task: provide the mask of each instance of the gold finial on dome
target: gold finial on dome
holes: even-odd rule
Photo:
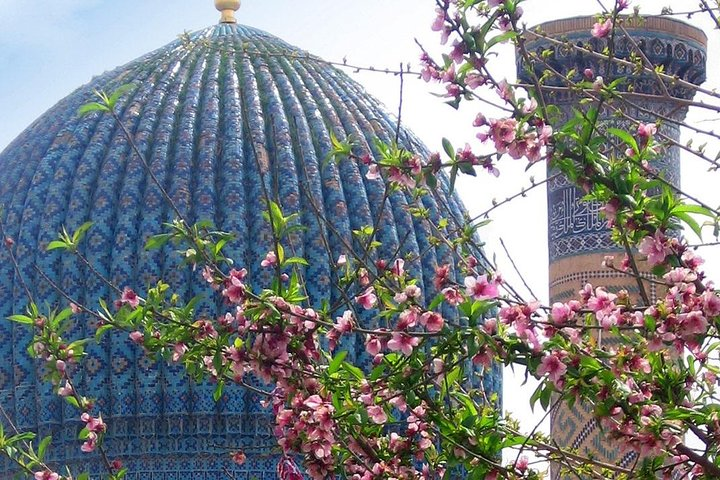
[[[238,11],[241,5],[241,0],[215,0],[215,6],[217,10],[221,12],[221,16],[220,23],[237,23],[235,16],[235,12]]]

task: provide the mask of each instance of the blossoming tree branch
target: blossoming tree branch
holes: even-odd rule
[[[522,0],[437,0],[435,29],[448,52],[437,60],[424,51],[422,78],[443,85],[447,101],[454,106],[478,99],[495,104],[505,116],[490,119],[477,101],[477,145],[457,148],[445,140],[444,151],[425,159],[392,143],[375,145],[376,153],[362,150],[351,138],[334,137],[328,162],[358,162],[367,179],[385,184],[385,201],[396,190],[409,191],[418,202],[409,209],[418,221],[432,223],[432,243],[452,250],[461,273],[450,265],[439,265],[432,282],[439,295],[428,299],[407,266],[417,259],[382,255],[375,224],[355,231],[346,253],[335,259],[335,284],[343,300],[314,308],[308,304],[303,273],[307,260],[294,254],[294,237],[304,229],[297,214],[286,214],[280,201],[265,191],[265,220],[272,230],[274,246],[257,267],[273,274],[272,284],[263,287],[223,251],[233,233],[217,231],[209,222],[191,224],[175,209],[176,219],[147,243],[149,250],[171,244],[206,284],[208,296],[222,299],[226,312],[217,319],[196,316],[197,299],[179,298],[164,281],[145,289],[137,285],[110,285],[116,297],[85,304],[63,293],[66,303],[46,312],[33,303],[30,285],[26,289],[30,306],[9,319],[34,329],[35,337],[28,351],[47,366],[47,381],[76,409],[83,426],[77,447],[84,452],[101,451],[109,478],[120,479],[127,473],[119,461],[106,455],[103,442],[106,425],[89,392],[80,392],[75,379],[82,371],[85,345],[114,330],[124,331],[145,354],[184,366],[192,378],[216,383],[215,399],[239,385],[262,395],[273,416],[279,478],[347,478],[356,480],[468,478],[538,479],[543,466],[531,463],[528,455],[549,461],[575,478],[720,478],[717,357],[720,298],[702,269],[703,261],[679,233],[685,227],[703,235],[705,225],[717,226],[718,211],[661,178],[651,162],[673,145],[656,123],[627,118],[622,80],[588,68],[575,77],[556,71],[542,52],[527,52],[526,41],[545,34],[522,25]],[[606,259],[604,267],[637,278],[639,297],[587,284],[572,299],[548,305],[523,297],[493,268],[474,235],[484,222],[431,217],[421,202],[442,182],[454,183],[457,175],[498,174],[507,161],[551,164],[602,207],[615,241],[627,251],[623,258]],[[517,366],[541,381],[530,401],[549,411],[565,403],[588,402],[611,441],[638,455],[630,467],[605,463],[558,445],[535,430],[522,432],[517,421],[501,414],[498,396],[486,389],[482,376],[497,364]],[[3,431],[0,437],[0,451],[37,480],[88,478],[87,473],[50,468],[43,459],[51,439],[35,439],[33,433]],[[612,54],[626,21],[643,16],[625,0],[617,0],[600,13],[589,35],[605,42],[606,50],[594,53],[601,65],[627,61]],[[513,43],[524,65],[543,65],[527,71],[528,83],[516,84],[494,76],[495,49]],[[571,91],[580,98],[573,117],[555,130],[550,126],[558,111],[546,98],[549,89]],[[81,246],[90,223],[73,232],[63,232],[49,247],[83,258]],[[69,323],[77,315],[96,316],[98,328],[94,339],[65,339]],[[114,104],[129,88],[100,96],[81,110],[111,116],[124,128]],[[637,56],[632,68],[653,73],[662,85],[678,81]],[[342,346],[349,337],[363,343],[370,367]],[[703,90],[706,101],[696,107],[717,112],[718,94]],[[717,9],[704,1],[694,14],[716,18]],[[704,150],[678,145],[716,166]],[[125,130],[127,143],[148,168],[130,133]],[[652,268],[653,279],[640,276],[640,263]],[[611,347],[597,340],[602,332],[615,338]],[[655,298],[647,292],[648,281],[659,286]],[[619,121],[605,121],[599,113],[610,111]],[[492,153],[479,153],[478,145],[492,146]],[[689,431],[699,440],[693,446],[686,441]],[[14,254],[12,238],[5,238],[5,247]],[[244,462],[244,452],[234,451],[233,459]],[[327,237],[337,234],[326,224]],[[509,448],[511,461],[502,458]]]

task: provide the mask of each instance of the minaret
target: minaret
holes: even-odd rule
[[[607,223],[600,214],[600,204],[581,200],[585,194],[573,186],[563,176],[548,182],[547,192],[548,212],[549,289],[550,303],[572,299],[586,282],[614,290],[624,289],[637,298],[639,291],[635,278],[601,267],[605,255],[615,255],[619,262],[625,251],[612,243]],[[546,62],[537,60],[531,67],[539,77],[550,68],[564,76],[574,70],[573,81],[580,81],[585,70],[589,68],[596,75],[602,75],[606,84],[616,78],[623,77],[629,79],[624,88],[629,105],[623,104],[622,109],[629,117],[645,123],[654,123],[660,115],[679,122],[684,119],[688,109],[677,99],[692,99],[695,90],[666,82],[667,95],[653,72],[636,72],[631,66],[615,63],[608,72],[607,61],[589,54],[587,47],[594,52],[603,52],[607,40],[593,38],[590,33],[596,17],[577,17],[547,22],[526,33],[526,48],[531,55],[536,54]],[[704,82],[707,38],[702,31],[686,23],[666,17],[623,18],[623,26],[628,35],[617,28],[615,39],[615,57],[626,60],[633,53],[663,68],[663,72],[696,85]],[[561,446],[605,462],[628,466],[635,458],[634,453],[624,454],[606,438],[593,418],[591,405],[580,404],[571,409],[563,406],[551,415],[551,437]],[[680,149],[673,147],[665,150],[663,156],[653,164],[671,183],[680,184]],[[547,103],[558,106],[566,119],[572,114],[573,107],[578,108],[578,97],[572,92],[549,88],[543,93]],[[679,141],[680,130],[677,124],[665,121],[660,128],[661,134]],[[528,83],[527,66],[518,62],[518,74],[521,82]],[[551,79],[546,86],[565,86],[562,79]],[[646,290],[651,297],[655,294],[655,285],[647,281]],[[628,121],[614,120],[620,127],[634,128]],[[600,114],[608,121],[613,112],[607,108]],[[561,478],[559,471],[552,471],[551,479]],[[557,173],[549,169],[548,176]],[[646,271],[643,276],[652,275]]]

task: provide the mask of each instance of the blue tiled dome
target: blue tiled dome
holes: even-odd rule
[[[342,138],[350,134],[364,151],[373,151],[373,138],[392,141],[397,127],[380,105],[342,72],[262,31],[226,23],[198,32],[99,77],[67,97],[29,127],[0,156],[0,214],[8,236],[14,239],[22,274],[41,306],[67,303],[36,271],[35,265],[72,296],[92,306],[99,296],[113,300],[113,292],[74,257],[44,250],[64,226],[71,231],[87,221],[95,222],[81,249],[96,270],[120,286],[129,285],[139,291],[163,277],[186,299],[206,290],[201,281],[171,250],[144,251],[144,243],[174,216],[116,124],[108,115],[77,116],[78,107],[93,99],[93,90],[111,91],[128,82],[136,87],[118,103],[118,111],[153,170],[185,217],[191,220],[210,219],[221,229],[238,235],[227,251],[239,265],[247,266],[258,285],[265,281],[258,263],[270,248],[271,235],[260,213],[266,207],[261,192],[263,182],[286,213],[299,212],[307,229],[297,243],[297,254],[311,260],[304,274],[312,302],[338,299],[330,263],[353,242],[351,231],[381,218],[379,233],[383,257],[421,257],[409,263],[411,272],[422,281],[427,299],[434,297],[432,278],[436,265],[455,262],[447,247],[432,247],[430,225],[409,215],[406,196],[395,192],[383,203],[385,184],[365,178],[365,167],[347,160],[321,167],[331,147],[330,131]],[[190,383],[178,366],[156,365],[122,334],[113,334],[96,347],[90,345],[80,388],[98,399],[98,407],[110,427],[105,443],[113,458],[121,458],[131,471],[130,479],[220,479],[226,467],[238,479],[276,479],[269,418],[253,393],[228,387],[219,403],[212,401],[213,385]],[[24,353],[32,335],[27,328],[0,321],[0,405],[19,429],[53,435],[52,460],[96,472],[101,471],[98,457],[80,453],[78,412],[55,397],[50,386],[38,381],[42,369]],[[4,249],[0,256],[0,317],[23,310],[27,300]],[[437,194],[422,199],[432,218],[461,219],[465,212],[455,196],[449,195],[443,179]],[[71,337],[78,338],[94,334],[93,320],[85,317],[72,326]],[[400,142],[409,149],[424,154],[425,148],[409,133],[401,129]],[[242,467],[231,464],[226,451],[243,447],[249,459]],[[500,375],[487,379],[491,389],[500,390]],[[207,301],[201,309],[212,316],[216,308]],[[318,215],[334,224],[333,230],[324,227]]]

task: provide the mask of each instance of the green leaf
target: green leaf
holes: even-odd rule
[[[284,265],[288,265],[297,264],[307,266],[309,266],[309,263],[304,258],[296,257],[292,257],[286,260],[285,259]]]
[[[69,248],[69,246],[66,242],[58,240],[54,240],[49,243],[46,249],[48,251],[49,251],[62,248],[65,249]]]
[[[447,138],[443,138],[442,141],[442,145],[444,150],[449,157],[454,160],[455,158],[455,153],[454,148],[452,144]]]
[[[609,134],[613,135],[618,138],[632,148],[636,155],[639,151],[637,142],[633,136],[629,133],[627,131],[616,128],[608,128],[607,131]]]
[[[332,375],[338,371],[343,361],[346,357],[348,353],[347,351],[341,351],[335,355],[333,359],[330,363],[328,369],[328,373]]]
[[[451,195],[454,191],[455,184],[457,176],[458,168],[457,164],[456,164],[451,167],[450,175],[450,179],[449,192]]]
[[[84,116],[90,113],[95,112],[110,112],[107,106],[101,103],[97,102],[90,102],[81,106],[78,110],[78,116]]]
[[[487,41],[486,51],[493,47],[495,45],[499,43],[503,43],[516,37],[517,37],[517,32],[513,31],[508,31],[494,37]]]
[[[29,325],[34,325],[34,319],[24,315],[12,315],[8,317],[8,320],[19,323]]]
[[[43,438],[39,444],[38,449],[37,455],[40,460],[44,458],[46,451],[52,439],[52,437],[51,436],[47,436]]]
[[[692,230],[698,237],[702,238],[702,228],[696,220],[692,217],[686,213],[674,211],[672,215],[681,220],[692,229]]]
[[[361,369],[347,362],[343,362],[342,364],[342,368],[346,371],[351,374],[359,380],[363,380],[365,378],[363,373]]]
[[[224,382],[220,381],[219,381],[215,389],[213,394],[213,398],[215,402],[218,402],[222,396],[224,386]]]
[[[117,102],[124,94],[130,91],[134,88],[134,84],[130,83],[122,85],[115,90],[108,98],[108,107],[113,110]]]
[[[172,234],[159,234],[150,237],[147,241],[145,245],[145,250],[152,250],[160,248],[166,244],[172,237]]]
[[[95,335],[95,340],[98,344],[100,342],[104,333],[113,328],[113,325],[109,324],[104,324],[97,329]]]
[[[89,221],[82,224],[74,233],[72,239],[73,244],[78,244],[80,240],[82,240],[89,229],[92,227],[93,223]]]

